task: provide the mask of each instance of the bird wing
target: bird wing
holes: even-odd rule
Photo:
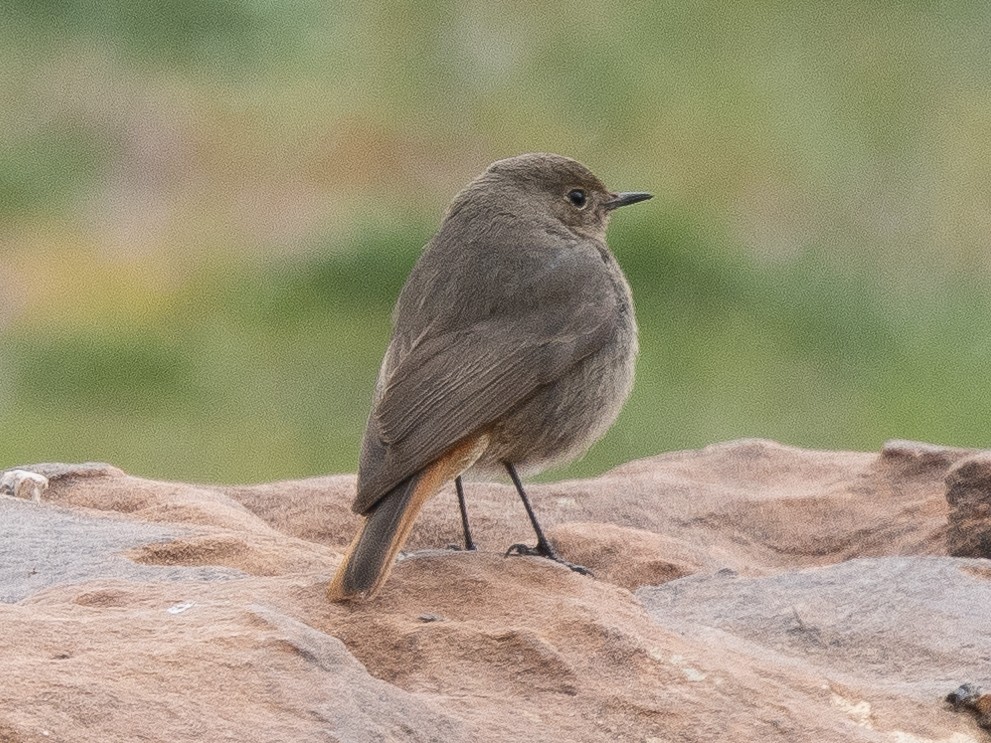
[[[429,326],[402,352],[394,341],[389,352],[401,357],[386,360],[377,398],[368,422],[359,470],[358,494],[352,510],[363,514],[397,483],[431,463],[463,439],[488,427],[541,387],[558,379],[576,364],[599,349],[614,336],[617,326],[617,296],[598,250],[582,255],[579,250],[563,259],[569,262],[584,261],[568,271],[555,271],[555,262],[542,264],[550,270],[536,273],[509,287],[487,315],[460,324],[440,323],[447,329],[433,334]],[[472,286],[463,287],[472,297]]]

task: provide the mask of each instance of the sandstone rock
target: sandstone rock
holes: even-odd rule
[[[944,481],[977,453],[897,441],[878,454],[807,451],[751,439],[631,462],[596,479],[531,486],[534,504],[565,557],[593,568],[596,578],[583,577],[539,558],[503,557],[505,546],[532,538],[522,509],[509,484],[468,483],[469,509],[481,552],[445,551],[461,534],[453,490],[439,494],[423,511],[403,559],[378,598],[359,605],[329,605],[323,592],[358,522],[349,509],[354,477],[335,476],[253,486],[206,486],[148,481],[110,468],[41,467],[51,484],[39,503],[0,497],[0,740],[5,741],[590,741],[887,741],[891,743],[973,743],[987,736],[971,716],[955,714],[942,699],[963,680],[991,686],[991,572],[982,561],[948,556]]]
[[[946,499],[950,506],[947,540],[947,551],[953,556],[991,558],[991,454],[984,452],[969,457],[956,464],[948,473],[946,479]]]
[[[986,730],[991,730],[991,694],[986,693],[979,687],[973,684],[968,683],[962,685],[946,696],[946,700],[954,709],[970,711],[975,714],[978,724]]]

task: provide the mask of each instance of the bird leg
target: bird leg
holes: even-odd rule
[[[568,562],[559,556],[545,535],[537,520],[535,513],[530,503],[521,481],[512,463],[505,462],[503,463],[509,474],[526,510],[537,538],[537,543],[534,548],[524,544],[514,544],[507,549],[506,555],[541,556],[561,564],[578,573],[585,575],[592,575],[591,570],[586,567]]]
[[[477,547],[473,539],[471,532],[467,511],[462,480],[461,476],[455,477],[455,487],[458,500],[463,530],[465,551],[476,551]],[[449,549],[462,549],[454,545],[450,545]]]

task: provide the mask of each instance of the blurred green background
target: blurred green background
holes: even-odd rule
[[[526,151],[548,150],[580,158],[616,190],[652,190],[658,198],[614,218],[609,239],[634,288],[643,339],[636,390],[616,427],[584,460],[555,476],[591,474],[634,457],[757,435],[809,447],[875,449],[892,436],[974,447],[988,447],[991,192],[991,6],[983,2],[394,2],[216,0],[5,0],[0,18],[0,466],[47,460],[107,460],[137,474],[187,480],[243,482],[352,470],[397,291],[454,192],[494,159]]]

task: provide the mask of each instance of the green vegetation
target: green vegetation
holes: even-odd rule
[[[37,460],[108,460],[136,473],[187,480],[249,481],[353,470],[393,300],[455,190],[494,158],[522,151],[551,150],[581,158],[617,189],[652,189],[659,198],[616,217],[609,238],[634,287],[642,336],[637,386],[617,426],[583,461],[552,477],[590,474],[635,457],[750,435],[811,447],[875,449],[887,438],[913,438],[964,446],[987,447],[991,394],[983,386],[991,349],[988,253],[991,235],[991,81],[987,66],[991,10],[978,3],[793,4],[677,3],[541,4],[295,3],[291,9],[255,0],[90,3],[8,2],[0,18],[0,92],[8,102],[0,114],[0,466]]]

